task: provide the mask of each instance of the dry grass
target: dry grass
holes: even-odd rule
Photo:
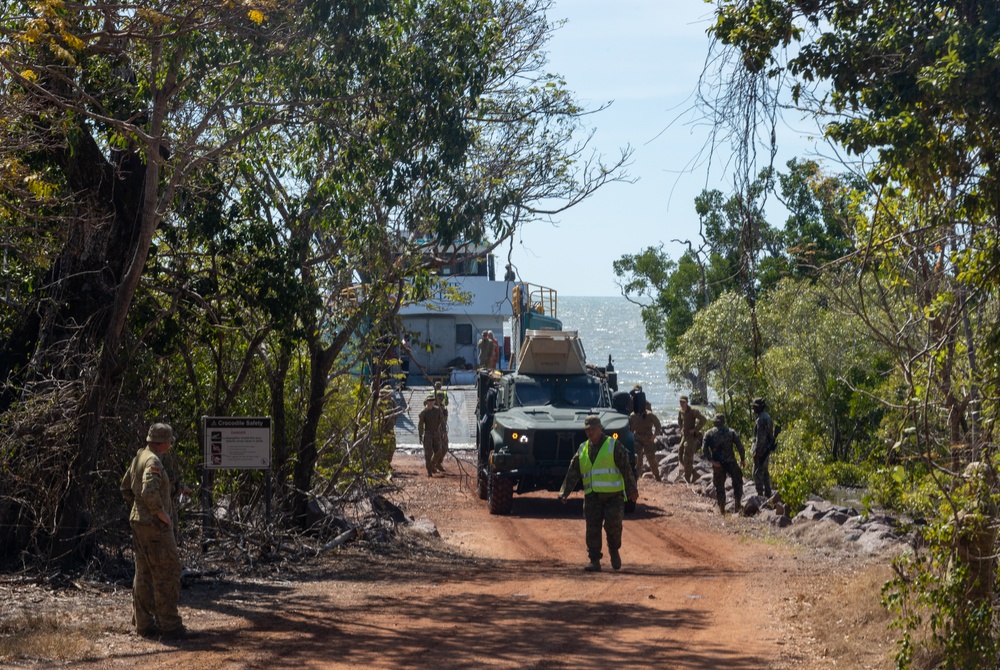
[[[64,612],[37,614],[20,614],[10,619],[0,622],[0,661],[23,659],[58,661],[76,660],[93,656],[99,649],[99,639],[105,631],[100,625],[88,621],[83,617],[76,617]]]

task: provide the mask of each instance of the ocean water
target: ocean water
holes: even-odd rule
[[[610,354],[618,375],[619,389],[628,391],[636,384],[640,384],[654,410],[663,420],[665,411],[678,409],[677,397],[683,392],[668,382],[665,371],[667,356],[661,351],[651,353],[646,351],[646,339],[640,308],[622,297],[558,297],[558,318],[562,321],[564,330],[578,330],[585,348],[589,363],[606,366]]]

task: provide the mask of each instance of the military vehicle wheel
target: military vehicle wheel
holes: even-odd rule
[[[499,477],[496,473],[491,471],[488,476],[487,480],[488,484],[487,499],[488,509],[491,514],[509,514],[512,508],[513,494],[513,480],[508,478]]]
[[[477,491],[478,495],[481,500],[487,500],[488,496],[488,479],[485,471],[486,465],[484,464],[477,464]]]

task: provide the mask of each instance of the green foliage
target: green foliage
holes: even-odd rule
[[[876,468],[869,476],[869,496],[872,503],[882,508],[892,510],[901,510],[903,506],[903,497],[905,478],[905,472],[902,466]]]
[[[829,473],[836,485],[851,488],[859,488],[867,486],[870,473],[868,468],[863,464],[841,461],[837,461],[828,465],[828,469]]]
[[[771,470],[774,485],[793,513],[804,505],[807,496],[811,494],[825,495],[836,482],[824,461],[823,454],[824,450],[819,440],[808,440],[797,426],[793,425],[782,430],[781,447],[771,458]]]

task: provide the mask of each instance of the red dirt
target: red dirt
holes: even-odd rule
[[[761,540],[762,526],[754,520],[719,516],[711,503],[682,485],[641,480],[638,512],[625,518],[622,571],[587,574],[581,493],[562,506],[551,492],[516,496],[512,516],[491,516],[476,495],[470,463],[449,458],[447,475],[430,479],[422,475],[422,457],[398,453],[394,465],[402,494],[397,500],[410,515],[431,519],[442,539],[416,540],[407,560],[372,557],[351,548],[325,562],[326,574],[229,586],[198,585],[182,591],[181,611],[188,627],[201,633],[194,639],[172,644],[140,639],[128,632],[128,592],[117,593],[104,607],[111,620],[86,660],[59,664],[63,667],[105,670],[136,667],[189,669],[284,668],[567,668],[776,669],[880,666],[886,651],[859,649],[835,660],[817,639],[817,623],[803,613],[803,603],[820,597],[847,568],[811,556],[808,551],[774,539]]]

